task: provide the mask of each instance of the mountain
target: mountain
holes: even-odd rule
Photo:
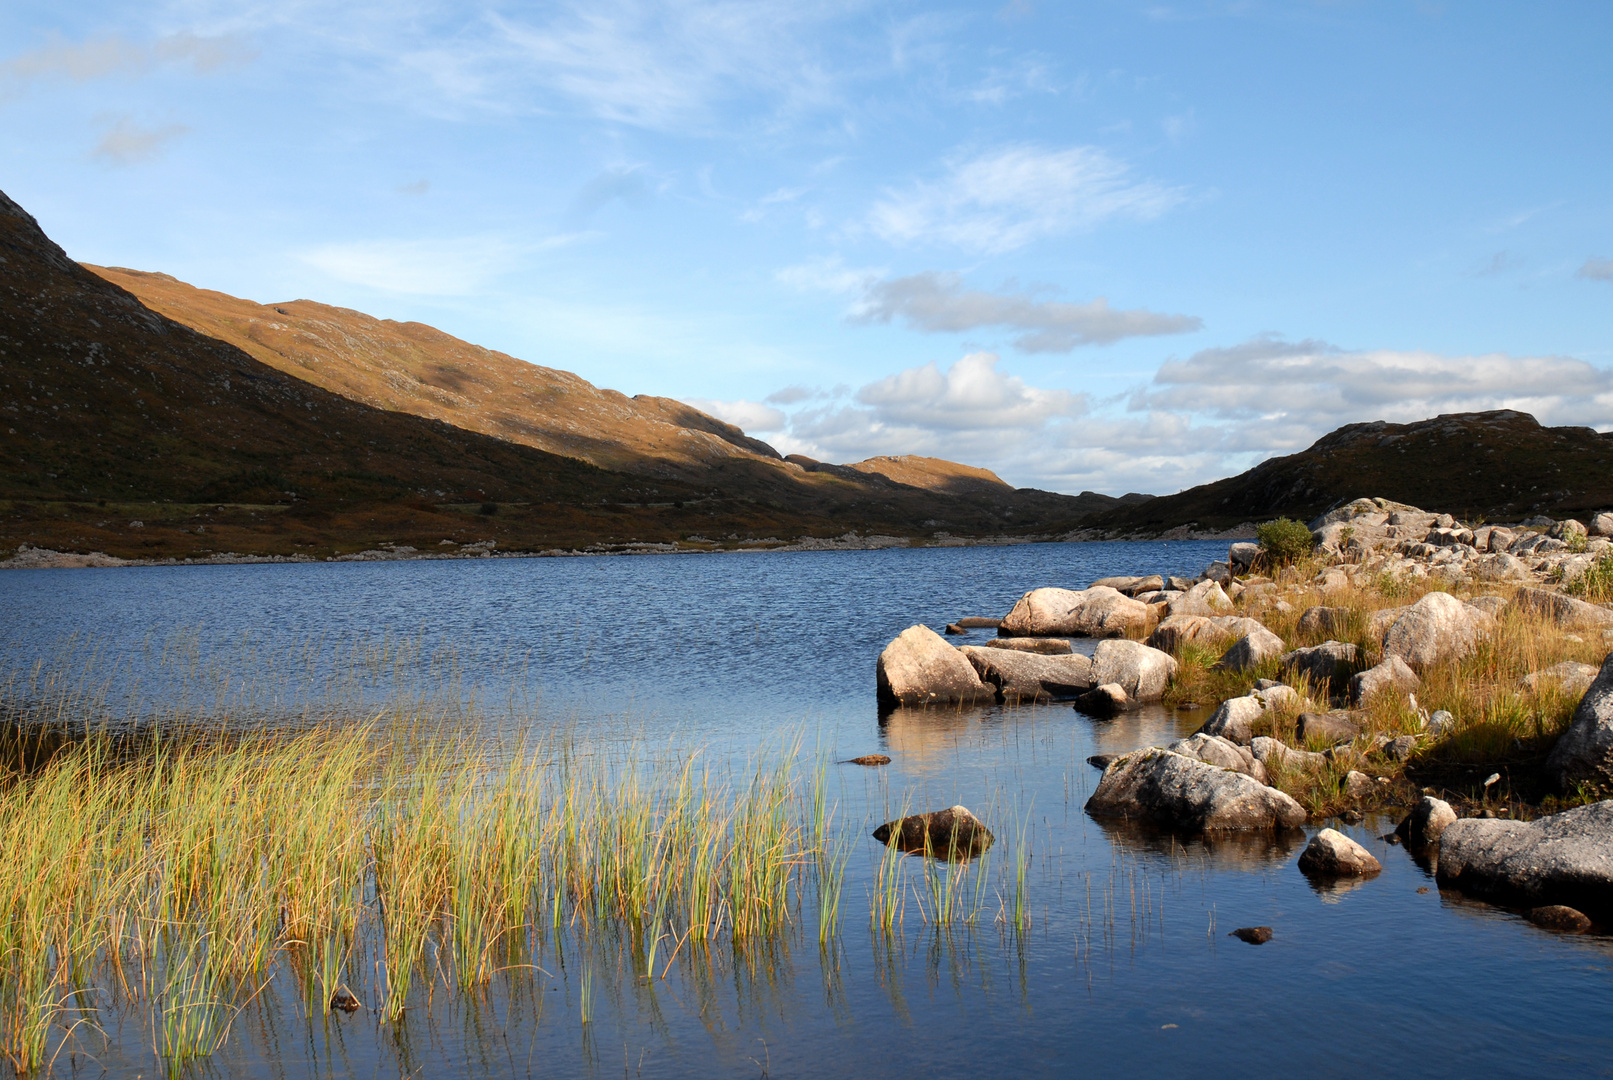
[[[1531,415],[1509,410],[1444,415],[1410,424],[1354,423],[1331,432],[1300,453],[1267,460],[1242,474],[1109,512],[1102,517],[1101,528],[1115,534],[1155,534],[1184,524],[1214,530],[1282,515],[1307,520],[1332,507],[1362,496],[1381,497],[1470,519],[1515,520],[1540,513],[1558,517],[1584,514],[1613,506],[1613,437],[1586,427],[1544,427]]]
[[[416,546],[491,540],[503,548],[530,549],[622,542],[836,534],[851,529],[908,535],[1052,532],[1115,500],[1017,491],[1005,484],[959,492],[907,485],[874,470],[812,469],[784,460],[765,444],[678,402],[613,394],[571,376],[479,350],[419,324],[395,324],[308,302],[277,305],[237,322],[245,303],[152,276],[144,279],[172,313],[188,293],[201,297],[181,318],[154,310],[122,286],[72,262],[23,209],[0,193],[0,546],[31,545],[132,556],[190,556],[221,552],[329,554],[388,543]],[[208,321],[254,351],[197,329]]]

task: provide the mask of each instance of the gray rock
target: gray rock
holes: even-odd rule
[[[1438,843],[1446,828],[1458,820],[1455,810],[1446,802],[1431,796],[1423,796],[1414,807],[1399,829],[1409,847],[1416,849],[1423,849]]]
[[[1003,621],[999,618],[981,617],[964,617],[957,620],[957,625],[965,629],[997,629]]]
[[[1601,512],[1592,517],[1588,527],[1590,535],[1602,537],[1613,537],[1613,513]]]
[[[1428,728],[1429,733],[1437,737],[1454,732],[1456,725],[1456,719],[1453,713],[1447,710],[1437,710],[1429,717]]]
[[[1285,678],[1291,679],[1306,676],[1313,687],[1325,689],[1335,677],[1348,677],[1348,668],[1356,662],[1357,648],[1354,644],[1335,641],[1327,641],[1319,645],[1290,651],[1279,658],[1279,667]]]
[[[1091,659],[1081,654],[1042,655],[1006,649],[964,646],[960,650],[974,667],[983,682],[996,688],[1003,701],[1011,704],[1024,702],[1070,700],[1093,687]]]
[[[1299,857],[1298,864],[1301,871],[1307,875],[1326,878],[1337,877],[1370,876],[1381,872],[1381,864],[1368,850],[1335,829],[1327,828],[1321,830],[1313,837]]]
[[[1148,619],[1148,606],[1111,588],[1099,586],[1080,591],[1052,588],[1041,588],[1025,593],[1003,621],[998,631],[1005,637],[1118,637],[1133,629],[1142,630]]]
[[[1300,634],[1330,637],[1347,632],[1350,612],[1344,608],[1320,606],[1309,607],[1301,616],[1297,628]]]
[[[984,824],[964,806],[956,805],[945,810],[914,815],[883,824],[874,830],[873,837],[879,843],[894,846],[903,851],[929,853],[944,858],[968,857],[985,851],[995,840]]]
[[[1262,552],[1259,543],[1245,542],[1238,542],[1230,545],[1228,555],[1228,562],[1234,570],[1240,573],[1247,573],[1254,565]]]
[[[1439,882],[1469,892],[1527,905],[1566,904],[1602,920],[1613,914],[1613,799],[1575,808],[1528,823],[1501,819],[1463,819],[1448,825],[1440,839]]]
[[[1388,656],[1377,665],[1351,677],[1349,688],[1350,701],[1357,705],[1363,704],[1375,695],[1385,692],[1401,694],[1413,691],[1420,685],[1420,678],[1399,656]]]
[[[945,634],[949,635],[958,635],[967,634],[968,630],[956,624],[950,623],[945,626]]]
[[[1159,575],[1150,575],[1146,576],[1122,576],[1102,578],[1092,582],[1090,587],[1104,586],[1112,588],[1129,596],[1136,597],[1140,594],[1162,590],[1164,586],[1163,578]]]
[[[1113,683],[1097,685],[1090,691],[1080,695],[1075,699],[1074,708],[1090,715],[1105,716],[1124,711],[1131,703],[1124,687]]]
[[[1375,794],[1378,786],[1372,777],[1356,770],[1348,770],[1342,785],[1343,794],[1348,798],[1359,800],[1371,797]]]
[[[1198,733],[1224,738],[1239,744],[1249,744],[1253,736],[1253,726],[1264,717],[1264,708],[1259,700],[1251,696],[1230,698],[1222,703],[1200,729]]]
[[[1598,673],[1598,668],[1592,665],[1569,661],[1565,661],[1538,672],[1526,675],[1519,682],[1526,689],[1533,691],[1550,686],[1558,686],[1566,694],[1583,695],[1593,683]]]
[[[1521,588],[1516,591],[1509,606],[1515,610],[1555,624],[1560,627],[1574,629],[1597,629],[1613,627],[1613,611],[1558,593],[1536,588]]]
[[[1567,541],[1575,537],[1586,537],[1588,534],[1586,526],[1582,523],[1574,519],[1565,519],[1555,522],[1547,531],[1547,536],[1553,539]]]
[[[1293,705],[1298,705],[1302,699],[1298,691],[1294,688],[1280,683],[1263,687],[1257,686],[1249,695],[1262,703],[1268,710]],[[1273,680],[1259,680],[1269,683]]]
[[[1392,760],[1401,763],[1409,761],[1415,751],[1417,743],[1416,735],[1404,735],[1389,740],[1382,748],[1383,753]]]
[[[984,647],[996,649],[1009,650],[1046,655],[1069,655],[1074,651],[1068,639],[1052,638],[1024,637],[1026,638],[995,638],[985,642]]]
[[[1119,817],[1147,821],[1187,831],[1204,831],[1291,828],[1301,825],[1307,816],[1303,808],[1286,794],[1262,784],[1251,777],[1160,748],[1147,748],[1117,759],[1105,771],[1085,809],[1096,817]]]
[[[1284,651],[1284,642],[1275,634],[1262,627],[1237,640],[1220,658],[1214,666],[1217,670],[1234,671],[1243,671],[1257,666],[1269,659],[1276,658]]]
[[[1172,575],[1166,577],[1166,584],[1168,589],[1179,592],[1185,592],[1191,589],[1196,582],[1193,580]]]
[[[1494,595],[1484,595],[1470,599],[1467,603],[1471,606],[1485,612],[1493,617],[1498,616],[1507,603],[1507,598]]]
[[[1367,619],[1367,633],[1373,639],[1381,642],[1394,622],[1410,609],[1408,605],[1383,609],[1372,613]]]
[[[1231,567],[1225,562],[1217,561],[1209,564],[1201,575],[1201,580],[1209,580],[1224,585],[1230,582],[1232,578]]]
[[[1297,737],[1304,741],[1324,741],[1330,744],[1353,741],[1361,735],[1361,726],[1347,717],[1334,714],[1301,713],[1297,720]]]
[[[1458,659],[1468,654],[1493,628],[1496,620],[1491,616],[1445,592],[1431,592],[1420,599],[1395,621],[1383,639],[1385,655],[1397,655],[1416,671],[1445,660]]]
[[[1513,554],[1502,551],[1479,557],[1468,568],[1469,575],[1477,580],[1486,582],[1531,580],[1533,576],[1529,566]]]
[[[1100,643],[1093,654],[1093,683],[1099,685],[1112,683],[1122,686],[1131,700],[1138,702],[1158,701],[1163,696],[1178,668],[1177,661],[1168,654],[1135,641],[1111,638]]]
[[[1167,745],[1165,749],[1214,765],[1248,775],[1263,784],[1268,782],[1265,768],[1249,749],[1225,738],[1205,734],[1201,732]]]
[[[1211,643],[1217,641],[1231,641],[1266,627],[1256,619],[1238,616],[1213,616],[1178,614],[1165,617],[1147,639],[1147,644],[1162,651],[1176,652],[1187,642]]]
[[[879,700],[884,704],[931,705],[986,703],[995,700],[995,690],[982,683],[967,657],[927,626],[915,625],[905,630],[883,650],[877,662],[876,679]]]
[[[1490,552],[1504,552],[1517,538],[1516,531],[1503,527],[1497,526],[1489,529],[1485,544],[1482,550]]]
[[[1603,662],[1598,674],[1580,701],[1567,729],[1550,752],[1546,764],[1547,775],[1565,792],[1580,783],[1604,785],[1613,780],[1613,654]]]
[[[1274,767],[1297,771],[1318,771],[1327,764],[1327,757],[1320,753],[1298,750],[1289,747],[1277,739],[1265,736],[1258,736],[1251,740],[1250,748],[1255,757],[1270,769]]]
[[[1186,615],[1204,616],[1229,614],[1234,606],[1219,582],[1212,580],[1206,580],[1198,583],[1181,596],[1171,601],[1167,608],[1169,616]]]

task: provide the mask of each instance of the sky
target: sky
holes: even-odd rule
[[[305,298],[413,322],[626,392],[684,399],[789,452],[842,463],[881,454],[928,454],[990,468],[1013,484],[1062,491],[1170,493],[1303,448],[1340,424],[1512,407],[1550,423],[1613,427],[1613,4],[1302,0],[927,3],[592,0],[578,3],[10,0],[0,8],[0,183],[76,260],[145,269],[263,303]]]

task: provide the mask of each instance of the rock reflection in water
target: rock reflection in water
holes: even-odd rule
[[[1195,862],[1217,870],[1260,870],[1295,859],[1306,838],[1303,832],[1296,830],[1233,830],[1192,834],[1183,834],[1144,823],[1117,819],[1093,819],[1111,844],[1121,851],[1136,855],[1145,854]]]

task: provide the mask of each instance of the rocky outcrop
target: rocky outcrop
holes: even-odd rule
[[[1334,678],[1348,678],[1350,668],[1356,662],[1357,648],[1354,644],[1335,641],[1328,641],[1315,646],[1293,650],[1279,657],[1279,669],[1286,678],[1296,679],[1302,676],[1307,677],[1311,685],[1325,690]]]
[[[1158,701],[1163,696],[1178,668],[1177,661],[1168,654],[1135,641],[1120,639],[1102,641],[1093,654],[1093,681],[1095,685],[1116,684],[1123,687],[1129,699],[1134,702]]]
[[[1386,692],[1401,694],[1412,692],[1420,685],[1421,679],[1400,657],[1391,655],[1386,657],[1374,667],[1358,673],[1350,678],[1349,695],[1352,703],[1362,705],[1375,695]]]
[[[1467,892],[1525,905],[1565,904],[1604,920],[1613,915],[1613,801],[1602,801],[1525,823],[1503,819],[1462,819],[1447,826],[1440,838],[1439,882]]]
[[[974,668],[981,681],[993,687],[1005,703],[1070,700],[1092,688],[1092,660],[1084,655],[1042,655],[1006,649],[964,646],[960,650]]]
[[[982,703],[995,701],[995,691],[983,683],[966,657],[927,626],[915,625],[900,633],[881,653],[876,666],[877,693],[881,704],[889,706],[898,704],[910,706]]]
[[[1265,711],[1262,702],[1252,696],[1242,696],[1224,700],[1199,730],[1199,734],[1223,738],[1241,745],[1248,745],[1253,737],[1253,728],[1264,716]]]
[[[1165,749],[1211,764],[1245,774],[1263,784],[1269,781],[1263,764],[1256,758],[1248,747],[1239,745],[1227,739],[1202,733],[1196,733],[1190,737],[1168,744]]]
[[[1143,630],[1148,620],[1149,610],[1147,605],[1106,586],[1096,586],[1087,590],[1077,591],[1055,588],[1041,588],[1025,593],[1003,620],[998,632],[1004,636],[1053,637],[1119,637],[1134,629]]]
[[[1534,588],[1520,588],[1515,592],[1509,605],[1513,609],[1568,629],[1596,629],[1613,628],[1613,611],[1560,593]]]
[[[879,843],[896,847],[905,852],[922,852],[949,859],[979,854],[991,846],[995,837],[979,819],[964,806],[956,805],[945,810],[909,816],[883,824],[873,831],[873,838]]]
[[[1416,671],[1442,661],[1457,659],[1467,655],[1494,626],[1494,618],[1482,610],[1475,608],[1445,592],[1431,592],[1409,607],[1391,626],[1383,639],[1385,655],[1398,656]]]
[[[1408,846],[1414,849],[1424,849],[1438,843],[1447,827],[1458,820],[1455,810],[1446,802],[1431,796],[1423,796],[1397,830]]]
[[[1326,878],[1376,875],[1382,868],[1380,862],[1363,846],[1336,830],[1329,828],[1320,831],[1314,836],[1301,854],[1298,863],[1300,870],[1308,875]]]
[[[1566,730],[1552,750],[1546,762],[1547,775],[1565,792],[1582,783],[1605,785],[1613,783],[1613,654],[1603,662],[1598,674],[1582,698]]]
[[[1161,748],[1150,748],[1120,757],[1110,764],[1085,807],[1088,813],[1098,817],[1116,817],[1145,821],[1185,831],[1243,830],[1299,827],[1306,819],[1306,811],[1292,798],[1245,775]]]

